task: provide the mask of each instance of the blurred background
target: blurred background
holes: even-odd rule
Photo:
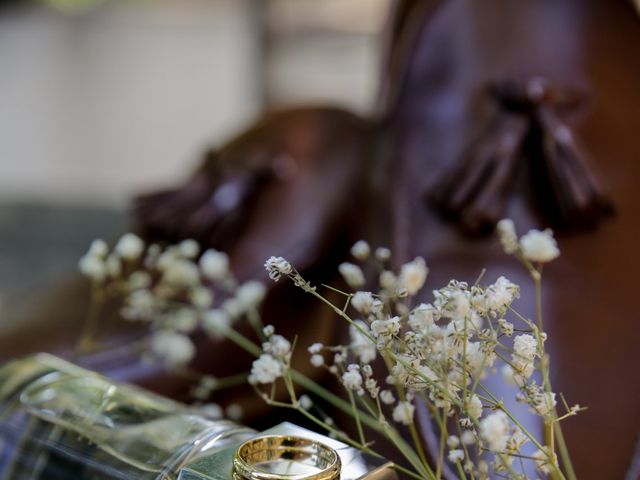
[[[262,111],[300,103],[332,103],[363,113],[371,111],[376,96],[382,32],[390,0],[152,0],[110,1],[88,0],[6,1],[0,2],[0,246],[0,308],[70,271],[92,238],[115,236],[127,227],[126,207],[134,194],[181,181],[189,175],[205,148],[221,143],[252,122]]]

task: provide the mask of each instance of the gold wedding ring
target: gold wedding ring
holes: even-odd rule
[[[271,435],[258,437],[247,441],[238,447],[234,455],[233,464],[233,480],[339,480],[341,467],[340,457],[335,450],[319,442],[301,437],[281,435]]]

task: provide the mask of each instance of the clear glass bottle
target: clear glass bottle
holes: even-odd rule
[[[197,459],[253,437],[257,432],[229,421],[208,419],[203,413],[133,386],[117,384],[99,375],[49,355],[39,354],[9,364],[0,369],[0,480],[134,479],[176,479],[181,467]]]

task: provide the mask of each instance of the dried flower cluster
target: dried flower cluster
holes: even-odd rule
[[[196,331],[203,330],[214,340],[224,337],[224,332],[240,320],[248,317],[257,330],[262,330],[259,309],[266,293],[265,284],[255,281],[239,283],[230,272],[228,255],[215,250],[202,251],[197,242],[189,240],[163,248],[156,244],[147,245],[136,234],[126,233],[116,244],[111,252],[104,240],[95,240],[79,262],[79,270],[91,280],[94,294],[103,303],[110,298],[121,302],[120,314],[125,320],[148,323],[149,335],[144,340],[143,356],[146,360],[160,362],[169,368],[197,379],[193,389],[194,396],[200,400],[207,400],[212,391],[227,385],[228,381],[190,371],[187,367],[196,354],[196,347],[190,336]],[[95,326],[86,330],[80,344],[83,349],[92,349]],[[213,403],[207,407],[210,415],[222,416],[222,409]],[[238,407],[234,405],[226,414],[229,418],[238,417]],[[214,291],[220,302],[214,307]],[[233,382],[243,381],[247,378],[243,376]],[[89,324],[96,323],[95,317]]]
[[[327,370],[340,381],[350,399],[360,436],[356,442],[362,449],[368,446],[360,418],[367,415],[378,421],[393,442],[397,437],[397,427],[407,426],[416,440],[414,418],[416,401],[426,405],[439,426],[442,439],[439,455],[441,462],[446,458],[462,478],[488,478],[492,473],[511,478],[527,478],[527,463],[555,478],[571,477],[572,473],[561,470],[552,438],[559,421],[578,412],[582,408],[564,406],[564,415],[558,416],[556,393],[551,390],[548,372],[549,359],[544,348],[546,337],[539,312],[536,321],[530,320],[512,306],[520,294],[519,286],[502,276],[489,285],[452,280],[445,286],[432,292],[432,302],[415,304],[412,299],[423,289],[428,273],[425,259],[418,257],[394,271],[388,267],[391,252],[383,248],[377,249],[371,259],[372,249],[365,241],[359,241],[350,249],[356,263],[342,263],[338,269],[347,285],[356,291],[343,292],[348,302],[344,308],[331,304],[284,259],[272,257],[264,265],[275,282],[286,275],[299,287],[330,305],[350,326],[351,342],[347,345],[324,345],[316,343],[308,347],[311,365]],[[532,230],[518,239],[512,220],[502,220],[497,227],[505,252],[514,255],[527,267],[538,288],[541,280],[540,265],[557,257],[559,250],[551,231]],[[488,376],[497,373],[499,363],[503,379],[513,386],[517,401],[528,404],[530,411],[541,418],[548,436],[542,441],[530,433],[500,399],[493,395],[485,383]],[[286,384],[291,383],[289,357],[272,358],[266,342],[263,355],[254,363],[254,375],[259,384],[272,383],[281,377]],[[395,442],[413,469],[415,478],[441,478],[443,465],[430,466],[418,441],[411,452],[405,451],[406,445]],[[378,267],[376,291],[366,291],[365,265],[369,262]],[[275,403],[273,396],[260,392],[266,400]],[[293,392],[291,406],[297,403]]]

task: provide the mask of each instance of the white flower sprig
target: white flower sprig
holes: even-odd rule
[[[544,347],[546,337],[539,312],[534,322],[516,311],[513,305],[520,295],[520,287],[503,276],[486,286],[453,280],[444,287],[433,291],[433,301],[412,306],[412,300],[423,287],[429,271],[421,256],[402,265],[396,273],[383,265],[392,255],[385,250],[371,259],[371,246],[360,240],[350,250],[355,259],[362,261],[375,260],[379,269],[379,291],[366,291],[364,269],[353,263],[342,263],[338,270],[355,293],[344,293],[348,304],[342,308],[329,302],[282,257],[271,257],[264,265],[275,282],[286,276],[297,286],[325,302],[350,325],[351,342],[347,345],[326,346],[316,343],[309,347],[311,365],[328,370],[341,382],[350,401],[359,436],[356,442],[365,449],[368,445],[360,417],[370,415],[384,425],[389,438],[406,458],[416,478],[440,478],[444,461],[452,463],[463,479],[467,474],[486,479],[493,471],[507,478],[526,478],[525,463],[530,462],[543,473],[548,473],[554,478],[575,478],[568,457],[563,458],[564,469],[559,465],[555,448],[561,440],[552,437],[561,420],[577,413],[582,408],[565,406],[566,414],[558,417],[556,393],[551,390],[548,371],[549,360]],[[538,287],[541,280],[541,265],[556,258],[560,253],[551,231],[532,230],[518,240],[512,220],[502,220],[497,227],[505,252],[515,255],[528,269]],[[537,439],[487,386],[486,377],[494,374],[497,361],[503,363],[502,374],[507,382],[517,386],[516,399],[529,405],[531,411],[545,423],[545,439]],[[416,433],[414,403],[418,398],[426,405],[440,427],[442,438],[437,465],[428,463]],[[397,433],[403,426],[408,428],[414,441],[412,450],[398,440]],[[454,434],[449,431],[450,419],[458,419],[459,431]],[[494,457],[487,463],[482,457],[487,451]],[[383,380],[391,389],[380,388],[379,379]],[[388,370],[380,372],[380,365],[388,365]],[[379,356],[385,361],[380,364],[374,362]],[[274,398],[262,394],[274,405]],[[289,405],[296,405],[294,395]],[[372,406],[365,398],[375,401]]]

